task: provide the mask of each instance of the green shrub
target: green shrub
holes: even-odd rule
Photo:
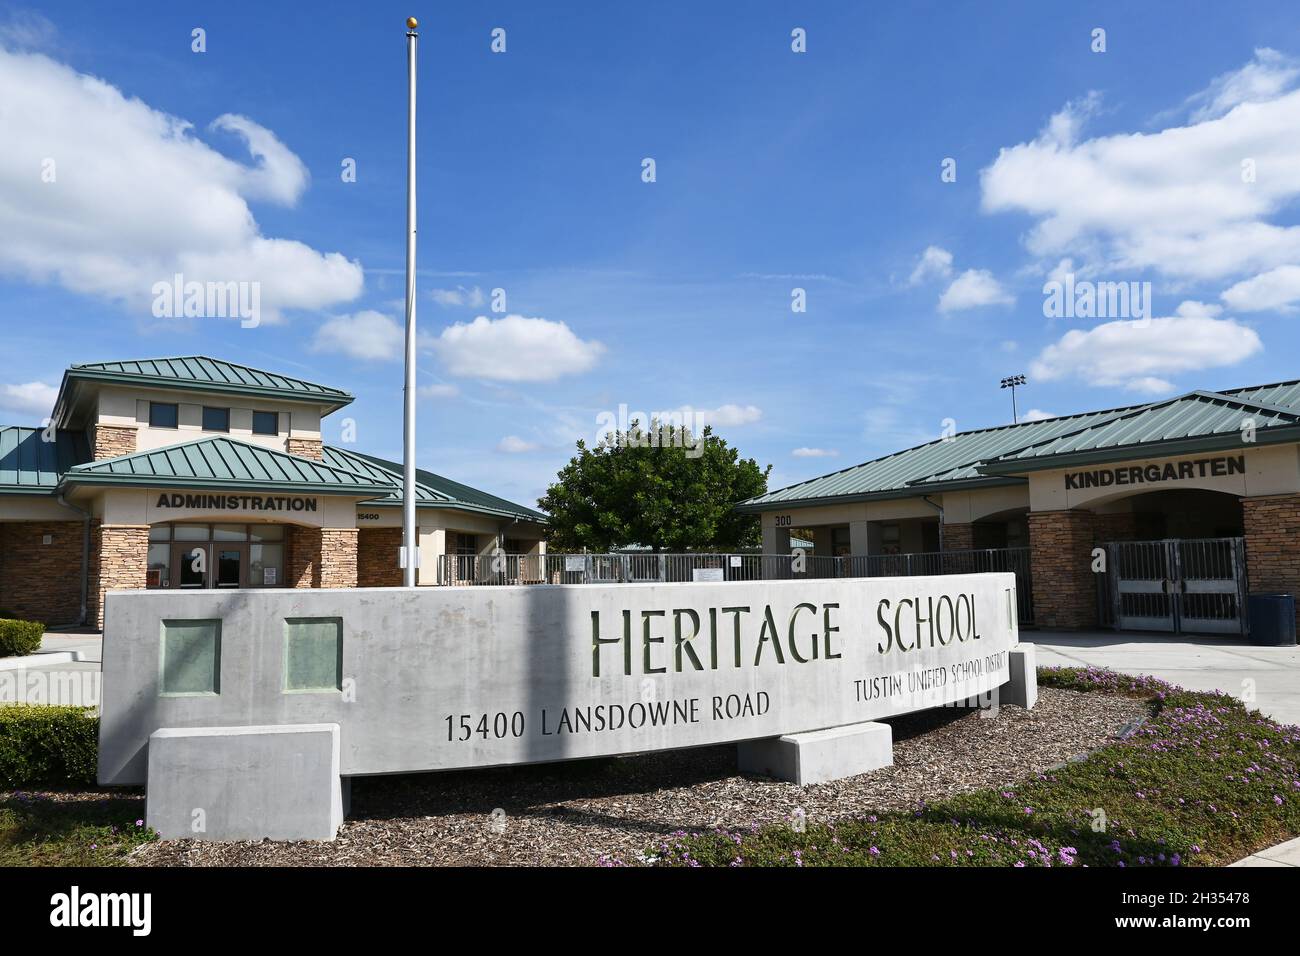
[[[45,628],[43,623],[16,619],[0,618],[0,657],[23,656],[34,653],[40,646]]]
[[[96,780],[98,719],[89,707],[18,705],[0,706],[0,788],[24,788],[45,785],[61,786],[94,784]]]

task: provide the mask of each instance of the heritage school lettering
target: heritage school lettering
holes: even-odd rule
[[[317,499],[305,497],[238,495],[191,494],[160,494],[156,507],[161,508],[200,510],[280,511],[317,512]]]
[[[1065,488],[1075,490],[1088,488],[1138,484],[1191,479],[1199,477],[1222,477],[1245,473],[1244,455],[1197,459],[1161,465],[1154,464],[1069,473],[1065,474]]]

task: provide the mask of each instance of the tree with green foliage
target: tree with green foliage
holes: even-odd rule
[[[736,513],[735,503],[766,492],[770,465],[762,469],[754,459],[744,459],[707,425],[697,437],[684,426],[679,428],[652,421],[647,431],[634,420],[626,432],[611,432],[592,449],[579,439],[577,452],[537,504],[549,515],[548,548],[556,552],[587,550],[601,552],[634,545],[670,552],[725,550],[758,545],[762,538],[758,516]]]

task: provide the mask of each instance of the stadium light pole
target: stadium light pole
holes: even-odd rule
[[[415,300],[416,266],[416,81],[418,22],[414,16],[406,20],[408,75],[408,147],[405,345],[403,440],[403,542],[401,556],[404,587],[416,586],[416,568],[418,557],[415,498],[415,423],[416,401],[415,371],[416,365],[416,307]]]
[[[1026,385],[1027,381],[1025,375],[1020,374],[1006,377],[1001,380],[1000,387],[1004,389],[1010,388],[1013,407],[1013,423],[1018,424],[1018,415],[1015,392],[1016,387]]]

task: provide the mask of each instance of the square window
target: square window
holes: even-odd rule
[[[254,411],[253,415],[252,430],[254,434],[265,435],[278,435],[278,412]]]
[[[165,696],[217,695],[220,691],[220,620],[163,620],[162,625],[162,640],[160,670],[160,693]]]
[[[202,429],[206,431],[229,432],[229,409],[204,406],[202,410]]]
[[[284,692],[327,692],[341,689],[342,655],[342,618],[286,618],[285,623]]]
[[[161,428],[178,428],[178,405],[173,403],[150,402],[149,409],[149,421],[150,427]]]

